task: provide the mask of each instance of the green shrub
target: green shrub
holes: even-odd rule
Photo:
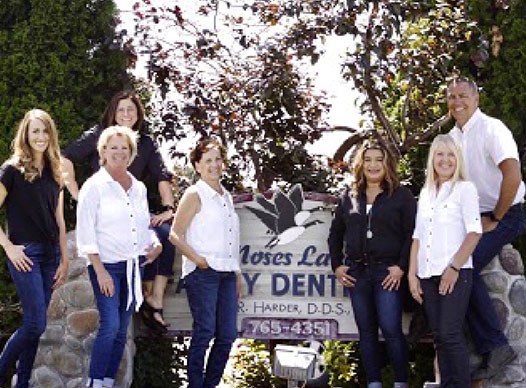
[[[135,337],[136,353],[134,361],[134,376],[132,388],[156,388],[181,387],[187,381],[186,372],[186,360],[188,349],[188,338],[180,337],[175,338],[165,337]]]
[[[67,144],[89,126],[98,121],[109,97],[129,83],[129,78],[126,71],[127,59],[121,48],[120,36],[115,33],[115,20],[116,9],[113,0],[2,0],[0,8],[0,127],[2,131],[0,138],[0,165],[11,155],[9,148],[18,122],[27,110],[38,107],[49,112],[57,124],[61,145]],[[9,335],[19,323],[19,313],[6,313],[17,299],[6,267],[3,263],[0,267],[0,332],[4,335]],[[2,251],[0,261],[5,262],[6,258]],[[0,216],[0,225],[4,225],[4,219]]]

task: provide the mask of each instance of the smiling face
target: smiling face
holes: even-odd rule
[[[45,153],[46,149],[48,148],[50,137],[49,132],[45,125],[41,120],[37,119],[32,119],[29,123],[27,131],[27,140],[32,153],[41,155]]]
[[[106,145],[102,151],[102,157],[103,165],[111,169],[122,169],[126,170],[129,165],[131,158],[131,149],[126,136],[117,134],[110,137]]]
[[[433,154],[433,166],[436,176],[436,180],[441,183],[446,181],[452,178],[455,173],[457,165],[457,160],[454,152],[448,147],[444,144],[439,144]]]
[[[384,155],[382,151],[378,149],[369,149],[365,151],[363,159],[363,173],[368,184],[369,183],[379,183],[383,181],[385,177],[386,173],[384,162]]]
[[[220,151],[217,147],[213,147],[204,153],[203,153],[201,158],[195,165],[196,170],[204,181],[209,182],[219,182],[223,173],[224,161]]]
[[[137,108],[134,102],[130,98],[119,100],[115,114],[115,121],[118,125],[125,126],[129,128],[133,128],[138,119],[138,115]]]
[[[479,98],[478,92],[467,82],[458,81],[460,82],[453,83],[448,87],[447,96],[447,100],[449,112],[454,118],[459,126],[460,127],[464,126],[478,108]]]

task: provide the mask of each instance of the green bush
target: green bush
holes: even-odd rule
[[[0,127],[2,131],[0,138],[0,164],[10,156],[9,148],[18,122],[27,110],[38,107],[49,112],[57,124],[61,145],[67,144],[79,135],[81,131],[98,120],[110,96],[130,82],[126,71],[127,59],[121,48],[120,37],[115,34],[116,9],[113,0],[2,0],[0,8]],[[6,267],[3,263],[0,267],[0,333],[8,336],[19,323],[19,312],[12,313],[10,307],[17,299]],[[5,262],[6,258],[2,251],[0,260]],[[1,226],[6,223],[0,218]]]
[[[186,372],[186,360],[188,349],[188,338],[181,337],[176,338],[164,337],[135,337],[136,350],[137,350],[134,361],[134,376],[132,388],[156,388],[181,387],[187,381]]]

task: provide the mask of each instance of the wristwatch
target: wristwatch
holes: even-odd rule
[[[491,221],[496,222],[500,222],[501,220],[500,218],[496,217],[493,211],[492,210],[489,214],[489,217]]]
[[[165,211],[172,210],[170,211],[175,212],[175,207],[172,205],[164,205],[160,207],[163,212]]]

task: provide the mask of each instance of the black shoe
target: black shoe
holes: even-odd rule
[[[139,313],[145,326],[149,328],[153,333],[159,335],[165,335],[168,331],[167,326],[164,325],[159,321],[155,318],[154,314],[157,313],[162,316],[163,312],[163,309],[153,308],[148,302],[144,301],[140,308]]]
[[[491,351],[488,356],[487,361],[487,366],[479,369],[475,371],[472,375],[472,380],[484,380],[491,379],[506,367],[510,363],[517,358],[517,354],[509,344],[505,344]]]

